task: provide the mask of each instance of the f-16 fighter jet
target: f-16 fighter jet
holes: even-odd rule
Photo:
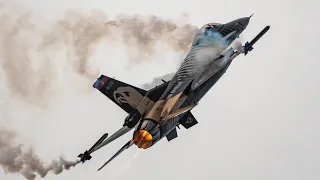
[[[145,149],[150,148],[165,136],[169,142],[177,137],[177,128],[180,124],[187,129],[199,123],[192,114],[191,109],[195,107],[206,93],[210,90],[226,71],[234,59],[241,53],[245,55],[253,49],[253,45],[269,30],[270,26],[267,26],[250,42],[245,43],[241,48],[235,50],[229,45],[246,29],[251,17],[246,17],[234,20],[225,24],[213,23],[207,24],[200,28],[194,39],[189,52],[178,70],[171,80],[167,82],[163,80],[163,84],[159,85],[148,91],[117,80],[102,74],[92,86],[97,89],[129,114],[125,119],[122,127],[108,138],[108,134],[104,134],[91,148],[78,156],[83,163],[87,160],[91,160],[91,154],[106,145],[130,131],[134,129],[133,136],[126,144],[99,169],[101,169],[122,152],[130,147],[134,144],[140,148]]]

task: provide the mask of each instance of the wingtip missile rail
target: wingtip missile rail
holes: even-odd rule
[[[245,46],[244,47],[244,54],[247,55],[249,51],[253,50],[253,45],[267,32],[270,28],[270,26],[266,26],[258,35],[256,35],[254,39],[250,42],[246,42]]]
[[[229,60],[230,61],[231,61],[235,58],[242,53],[244,53],[244,55],[248,54],[249,51],[253,50],[253,45],[267,32],[270,28],[270,26],[266,26],[259,34],[255,36],[256,37],[249,42],[246,42],[244,46],[243,47],[242,46],[243,50],[242,49],[240,54],[240,51],[237,51],[232,54]]]
[[[91,159],[91,157],[92,159],[91,154],[97,146],[103,142],[108,136],[108,133],[105,133],[90,149],[85,151],[84,153],[78,155],[79,159],[80,157],[80,162],[84,163],[86,161]]]

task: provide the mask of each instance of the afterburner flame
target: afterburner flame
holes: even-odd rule
[[[153,137],[152,136],[148,131],[144,130],[139,130],[135,132],[134,135],[133,139],[135,144],[140,148],[145,149],[149,148],[152,144],[152,141]]]

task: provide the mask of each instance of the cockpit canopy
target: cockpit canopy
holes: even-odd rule
[[[217,29],[217,31],[219,26],[220,28],[221,24],[217,23],[209,23],[201,27],[199,31],[200,33],[204,33],[206,29]]]
[[[210,29],[215,31],[219,31],[223,25],[224,24],[216,23],[209,23],[205,25],[200,28],[193,41],[192,46],[193,47],[197,45],[202,41],[203,37],[204,33],[205,35],[206,30],[210,30]]]

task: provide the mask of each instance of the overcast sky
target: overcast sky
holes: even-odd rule
[[[241,0],[218,1],[198,0],[194,1],[170,0],[153,1],[139,0],[119,0],[115,1],[103,0],[31,0],[27,1],[17,0],[0,0],[0,7],[8,14],[15,14],[22,11],[13,11],[12,6],[33,10],[36,19],[49,22],[61,19],[66,11],[73,9],[87,11],[97,9],[103,11],[108,17],[112,18],[119,14],[128,14],[154,15],[167,19],[178,19],[187,13],[187,22],[198,27],[210,22],[225,23],[234,19],[255,14],[243,35],[243,40],[250,40],[267,25],[271,26],[269,32],[255,45],[255,49],[246,56],[238,57],[221,80],[213,87],[192,112],[200,123],[189,130],[178,130],[179,137],[169,143],[164,139],[149,150],[144,151],[134,147],[125,152],[101,171],[96,170],[132,137],[131,133],[94,154],[91,160],[57,176],[50,174],[44,179],[51,180],[79,180],[90,179],[99,180],[108,179],[112,180],[137,179],[182,179],[257,180],[316,180],[320,179],[320,153],[319,132],[320,83],[318,47],[320,27],[319,22],[319,1],[313,0]],[[3,83],[0,87],[0,126],[4,126],[17,133],[17,142],[29,146],[33,146],[35,152],[46,162],[56,158],[61,154],[72,160],[91,145],[105,132],[111,133],[120,128],[126,115],[123,111],[97,91],[87,89],[86,83],[95,81],[90,75],[90,80],[72,75],[61,65],[65,57],[66,50],[57,48],[52,51],[49,58],[54,59],[55,71],[59,78],[51,80],[58,88],[49,92],[43,103],[31,103],[32,98],[39,96],[35,94],[27,100],[15,95],[13,90],[8,86],[8,79],[4,73],[0,72],[0,78]],[[99,69],[101,73],[138,86],[151,81],[155,77],[175,71],[178,63],[183,57],[183,53],[174,52],[167,48],[133,65],[121,40],[114,39],[102,42],[92,59],[91,65]],[[0,179],[9,180],[24,180],[21,175],[6,174],[0,169]],[[27,78],[22,76],[19,80],[21,87],[27,86],[22,79]],[[41,57],[36,54],[28,59]],[[7,43],[1,39],[1,47]],[[1,64],[5,61],[1,55]],[[33,23],[37,26],[38,20]],[[37,37],[36,33],[31,37]]]

